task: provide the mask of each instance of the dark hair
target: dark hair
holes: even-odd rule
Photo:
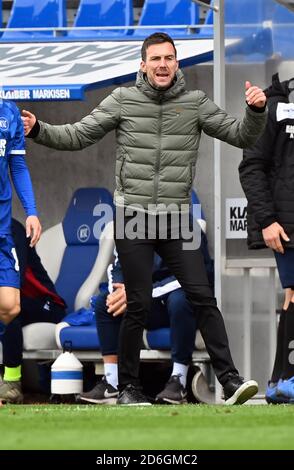
[[[146,52],[149,46],[156,44],[160,44],[168,42],[168,43],[172,44],[173,47],[175,52],[175,58],[177,54],[177,53],[175,45],[173,40],[168,34],[160,32],[157,32],[150,35],[144,40],[141,50],[141,56],[143,61],[146,61]]]

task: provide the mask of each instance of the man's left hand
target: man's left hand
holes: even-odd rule
[[[245,94],[247,103],[251,106],[255,106],[259,108],[261,108],[265,107],[266,101],[267,100],[265,95],[263,91],[259,87],[251,85],[252,84],[248,81],[245,82],[245,87],[246,91]]]
[[[113,285],[114,291],[107,296],[106,304],[108,313],[109,313],[114,317],[115,317],[124,313],[126,309],[127,305],[127,300],[126,296],[125,287],[123,283],[114,283]]]
[[[30,248],[36,245],[40,238],[42,229],[40,222],[37,216],[32,215],[32,216],[27,217],[26,222],[26,234],[27,238],[31,238],[30,244]]]

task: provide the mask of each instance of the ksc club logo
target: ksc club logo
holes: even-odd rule
[[[0,117],[0,130],[7,130],[8,128],[8,122],[6,118],[2,117]]]
[[[88,225],[84,224],[80,226],[77,231],[77,237],[80,242],[83,243],[87,242],[89,240],[91,232],[90,233],[90,228]]]

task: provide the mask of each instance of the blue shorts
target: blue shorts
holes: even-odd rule
[[[294,248],[286,248],[284,254],[279,253],[275,251],[274,252],[276,260],[277,266],[278,271],[281,283],[283,288],[290,288],[294,289]]]
[[[19,265],[12,236],[9,235],[0,237],[0,287],[13,287],[19,289],[20,287],[20,282]]]

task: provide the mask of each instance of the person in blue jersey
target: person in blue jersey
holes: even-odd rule
[[[22,363],[23,341],[22,327],[34,323],[46,322],[53,323],[59,323],[65,315],[65,302],[58,294],[52,281],[49,277],[36,251],[35,247],[31,247],[24,226],[17,219],[12,218],[12,232],[15,248],[19,263],[20,281],[20,295],[21,309],[20,314],[7,325],[3,334],[0,338],[2,345],[2,354],[3,358],[2,363],[4,367],[3,379],[0,382],[0,402],[14,404],[22,403],[23,399],[23,393],[21,380],[22,374]]]
[[[0,336],[5,330],[5,325],[14,319],[20,312],[20,285],[19,266],[11,231],[12,191],[10,176],[17,194],[26,213],[26,236],[30,238],[30,245],[34,246],[40,238],[41,230],[41,226],[38,218],[32,184],[29,172],[25,160],[25,143],[23,127],[19,111],[17,107],[14,103],[0,99]]]

